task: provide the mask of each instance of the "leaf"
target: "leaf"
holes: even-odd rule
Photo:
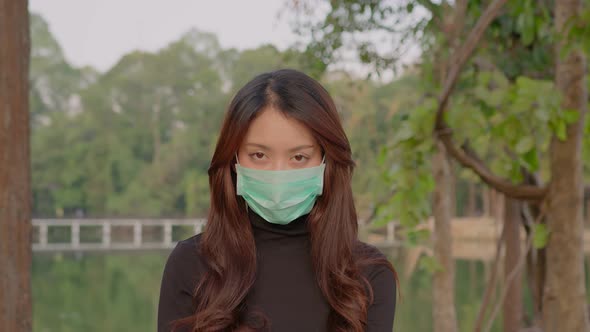
[[[525,136],[520,139],[515,148],[517,153],[520,154],[524,154],[534,148],[535,143],[533,137],[529,136]]]
[[[535,36],[535,32],[534,17],[527,13],[522,15],[523,17],[524,15],[522,30],[522,41],[525,46],[531,45],[534,40]]]
[[[574,123],[578,120],[579,116],[579,113],[575,110],[564,110],[562,114],[562,117],[565,122],[565,123],[570,124]]]
[[[547,244],[549,236],[549,231],[547,228],[546,224],[536,224],[534,225],[533,226],[533,245],[536,249],[540,249],[544,248]]]
[[[523,180],[523,176],[520,167],[520,162],[517,160],[513,160],[509,165],[509,172],[511,180],[516,183],[520,182]]]
[[[506,94],[506,91],[499,89],[489,92],[487,96],[486,101],[489,105],[497,107],[503,102]]]
[[[412,128],[408,123],[404,123],[398,130],[395,135],[394,137],[394,141],[398,142],[406,140],[410,138],[414,135]]]
[[[438,260],[437,261],[435,257],[423,255],[420,259],[419,263],[419,267],[424,270],[431,274],[445,270]]]
[[[555,133],[558,138],[563,141],[565,141],[567,137],[566,126],[566,122],[562,120],[558,120],[557,122],[556,131]]]
[[[382,146],[380,150],[376,161],[379,166],[383,166],[387,158],[388,150],[387,146]]]
[[[524,166],[532,172],[536,172],[538,170],[539,166],[539,162],[537,153],[536,149],[532,149],[523,155],[523,160],[525,164]]]
[[[406,233],[407,240],[410,245],[417,245],[428,240],[430,237],[430,231],[426,229],[409,229]]]
[[[535,115],[538,120],[542,122],[547,122],[549,119],[551,114],[551,109],[547,107],[538,107],[535,111]]]

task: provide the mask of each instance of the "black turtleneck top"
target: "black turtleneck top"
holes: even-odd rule
[[[245,300],[247,307],[261,310],[269,320],[271,332],[322,332],[327,330],[327,321],[330,310],[330,306],[324,298],[316,281],[312,266],[309,236],[307,228],[307,214],[286,225],[279,225],[270,223],[251,211],[250,216],[257,252],[257,276],[254,284]],[[197,251],[201,237],[200,233],[178,243],[169,256],[165,266],[161,285],[158,312],[158,332],[170,332],[168,325],[173,320],[188,317],[194,313],[192,295],[200,276],[206,267]],[[372,286],[374,299],[368,310],[367,332],[392,332],[396,301],[396,285],[394,273],[385,266],[376,265],[362,271]],[[383,256],[375,247],[366,245],[375,254]]]

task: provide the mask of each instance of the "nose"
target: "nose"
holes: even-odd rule
[[[278,171],[282,170],[286,170],[290,169],[290,167],[288,161],[280,159],[280,160],[275,161],[272,165],[272,169],[270,170]]]

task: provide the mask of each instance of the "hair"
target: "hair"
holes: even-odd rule
[[[256,278],[256,247],[245,203],[242,197],[236,195],[235,155],[241,145],[250,124],[262,110],[271,107],[304,124],[311,132],[324,152],[326,164],[323,193],[318,198],[308,218],[313,266],[317,283],[331,308],[327,324],[328,331],[364,331],[367,323],[367,310],[373,299],[372,288],[361,272],[364,267],[374,264],[382,264],[393,270],[397,282],[397,275],[392,265],[380,254],[358,240],[358,226],[351,185],[351,179],[354,167],[350,145],[341,124],[335,104],[327,91],[315,80],[300,71],[284,69],[257,75],[236,93],[228,108],[208,172],[211,198],[207,224],[201,239],[199,253],[208,268],[195,288],[193,301],[197,312],[189,317],[175,321],[174,327],[189,325],[194,332],[225,331],[254,331],[265,328],[268,322],[262,313],[247,311],[245,299]]]

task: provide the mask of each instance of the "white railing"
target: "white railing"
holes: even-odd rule
[[[111,251],[172,249],[180,239],[173,236],[175,228],[190,229],[189,235],[201,233],[206,219],[32,219],[34,237],[33,242],[33,251],[38,252],[65,251]],[[67,227],[68,241],[57,242],[50,236],[52,229]],[[87,241],[81,238],[81,232],[94,229],[96,234],[96,228],[99,228],[98,241]],[[113,230],[123,233],[130,231],[132,235],[130,239],[117,239],[113,237]],[[180,236],[187,237],[186,230]],[[153,236],[146,238],[148,233]]]

